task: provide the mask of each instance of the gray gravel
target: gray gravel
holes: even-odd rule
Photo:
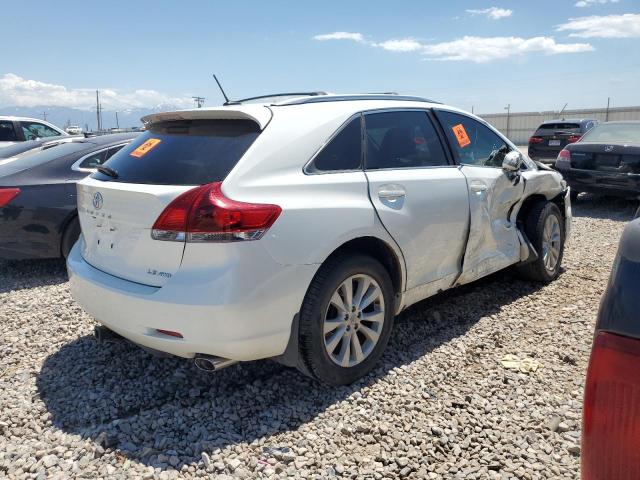
[[[544,288],[504,272],[415,306],[401,316],[380,368],[356,385],[334,389],[323,388],[296,372],[269,361],[237,365],[211,376],[180,359],[158,359],[127,343],[98,344],[91,336],[94,322],[71,300],[62,261],[0,262],[0,477],[21,478],[122,478],[231,477],[246,478],[267,477],[466,478],[527,479],[578,478],[581,404],[584,376],[598,303],[606,283],[623,224],[631,218],[633,206],[620,201],[581,199],[575,207],[574,235],[564,258],[565,271],[556,282]],[[532,358],[544,366],[529,374],[503,368],[499,360],[506,354]]]

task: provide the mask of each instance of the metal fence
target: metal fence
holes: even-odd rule
[[[592,118],[600,121],[631,120],[640,120],[640,106],[626,107],[566,110],[560,115],[558,111],[533,112],[503,113],[478,115],[503,133],[513,142],[519,145],[524,145],[528,143],[528,139],[542,122],[559,118],[571,119],[572,118]]]

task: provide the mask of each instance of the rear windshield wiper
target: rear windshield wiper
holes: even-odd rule
[[[118,177],[118,172],[115,170],[107,166],[103,165],[98,165],[96,168],[98,171],[115,179],[119,178]]]

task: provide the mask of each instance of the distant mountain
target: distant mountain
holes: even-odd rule
[[[44,119],[44,114],[46,111],[46,121],[63,128],[68,124],[73,125],[77,125],[84,129],[89,131],[97,129],[97,120],[95,111],[84,110],[65,107],[53,106],[37,106],[33,107],[0,107],[0,115],[4,115],[21,116]],[[128,128],[141,125],[140,118],[148,114],[156,112],[174,110],[178,108],[168,105],[158,105],[157,107],[148,109],[140,108],[118,111],[118,124],[120,128]],[[116,127],[116,115],[115,111],[102,110],[102,117],[103,128],[111,128]]]

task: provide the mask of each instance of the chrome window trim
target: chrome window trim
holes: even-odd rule
[[[82,168],[78,166],[89,157],[94,155],[108,150],[115,147],[122,147],[126,146],[131,142],[126,142],[126,143],[110,145],[110,146],[91,152],[83,156],[79,159],[71,166],[71,170],[75,171],[82,172],[92,173],[96,171],[96,168]]]

